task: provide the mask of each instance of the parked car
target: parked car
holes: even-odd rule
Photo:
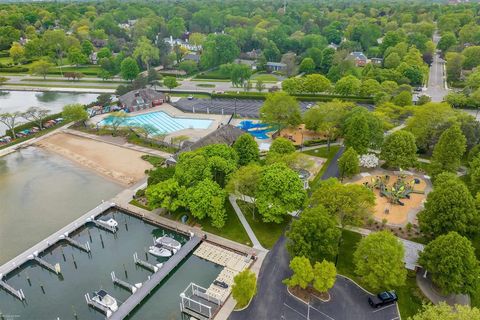
[[[193,100],[194,98],[194,97],[190,95],[190,96],[187,97],[188,100]]]
[[[369,304],[374,308],[376,308],[387,305],[393,303],[395,303],[398,299],[396,292],[392,290],[393,291],[387,291],[377,294],[377,296],[369,297],[368,300]]]

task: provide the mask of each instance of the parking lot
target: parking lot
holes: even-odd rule
[[[248,99],[221,99],[217,98],[211,99],[201,99],[197,98],[190,100],[183,98],[172,104],[174,106],[185,112],[211,113],[220,114],[233,114],[235,113],[240,116],[246,118],[259,118],[259,109],[263,104],[264,100]],[[300,102],[300,104],[302,111],[306,110],[308,105],[315,104],[311,102]]]

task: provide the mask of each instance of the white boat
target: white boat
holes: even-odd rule
[[[153,255],[155,256],[162,257],[168,257],[172,256],[172,252],[169,250],[159,245],[154,245],[156,246],[150,246],[148,252]]]
[[[109,309],[113,312],[117,311],[118,309],[118,305],[116,299],[111,296],[104,290],[100,290],[97,292],[95,292],[94,297],[93,295],[92,300]]]
[[[98,221],[101,223],[110,227],[115,228],[118,226],[118,222],[115,219],[111,218],[107,220],[99,219]]]
[[[175,250],[174,253],[176,253],[181,247],[182,246],[180,242],[170,237],[166,236],[163,236],[154,240],[156,244],[164,246],[166,248]]]

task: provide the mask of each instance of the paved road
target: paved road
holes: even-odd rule
[[[444,73],[444,67],[445,61],[440,57],[438,52],[436,52],[433,57],[433,61],[430,68],[428,85],[425,93],[431,96],[433,102],[439,102],[443,101],[443,97],[449,93],[445,86],[445,82],[446,76]],[[436,45],[438,43],[441,37],[439,35],[437,31],[436,31],[433,37],[433,41]]]
[[[325,180],[332,177],[339,177],[340,175],[338,165],[338,160],[341,156],[345,150],[345,147],[342,146],[336,154],[330,163],[325,172],[321,178],[323,180]]]

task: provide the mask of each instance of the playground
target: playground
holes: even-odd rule
[[[426,198],[426,195],[431,188],[429,183],[424,176],[416,175],[409,172],[400,172],[378,171],[379,172],[365,173],[361,175],[352,183],[361,184],[370,189],[375,193],[376,199],[376,203],[374,211],[374,218],[379,221],[386,219],[388,225],[403,226],[409,222],[416,223],[416,216],[423,208],[423,204]]]

